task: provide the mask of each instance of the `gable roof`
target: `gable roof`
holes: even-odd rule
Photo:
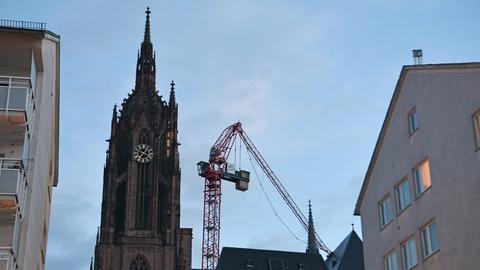
[[[480,68],[480,62],[473,62],[469,63],[457,63],[437,64],[415,65],[409,65],[403,66],[392,97],[378,138],[369,164],[354,211],[354,215],[361,215],[361,209],[364,197],[369,185],[371,175],[375,167],[378,155],[379,155],[383,142],[392,118],[400,95],[402,90],[405,79],[409,72],[425,70],[440,70],[457,69]]]
[[[329,270],[364,270],[363,249],[363,245],[361,240],[354,230],[339,244],[339,246],[334,250],[335,257],[329,256],[326,261],[326,264]],[[335,260],[335,264],[333,264]]]
[[[265,250],[229,247],[223,247],[216,270],[243,270],[247,269],[264,270],[296,270],[300,269],[300,264],[303,264],[304,269],[319,270],[327,270],[325,263],[321,255],[317,254],[309,254],[297,252],[280,251],[272,250]],[[250,261],[255,266],[250,268],[246,264]]]

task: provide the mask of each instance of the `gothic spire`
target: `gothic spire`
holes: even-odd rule
[[[145,13],[147,14],[146,16],[146,20],[144,36],[144,43],[146,42],[150,43],[151,42],[150,33],[150,14],[151,12],[148,6],[147,9]]]
[[[169,106],[170,108],[174,108],[176,103],[175,96],[175,83],[172,79],[171,85],[170,83],[171,86],[170,91]]]
[[[145,27],[144,38],[141,45],[140,53],[137,60],[136,81],[136,89],[140,88],[145,89],[155,90],[155,56],[153,50],[153,46],[151,42],[150,21],[150,16],[151,12],[148,6],[146,12],[146,20]]]
[[[311,207],[311,202],[309,199],[309,208],[308,227],[308,245],[306,251],[307,254],[319,254],[319,250],[316,241],[316,235],[314,227],[313,217]]]

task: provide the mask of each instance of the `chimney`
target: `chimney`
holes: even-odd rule
[[[414,65],[419,65],[423,64],[423,58],[422,60],[423,54],[423,53],[421,49],[416,49],[412,50],[412,52],[414,60]]]

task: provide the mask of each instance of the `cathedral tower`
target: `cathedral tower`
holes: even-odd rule
[[[104,178],[101,220],[95,251],[94,270],[191,270],[191,248],[192,230],[180,228],[180,172],[177,133],[178,107],[175,98],[175,85],[172,80],[168,103],[157,94],[155,79],[156,74],[155,55],[151,41],[150,26],[150,11],[147,7],[144,37],[137,60],[135,88],[122,103],[122,107],[117,113],[117,107],[113,107],[113,114],[111,124],[111,132],[104,171]]]

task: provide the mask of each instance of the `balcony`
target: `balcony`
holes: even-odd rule
[[[0,158],[0,210],[17,210],[21,218],[25,202],[25,201],[26,187],[27,189],[25,172],[22,160],[18,159]]]
[[[16,257],[18,254],[18,248],[20,232],[20,219],[17,213],[4,209],[0,209],[0,270],[12,270],[16,269]]]
[[[0,270],[16,270],[18,269],[15,256],[10,249],[0,249]]]
[[[7,122],[14,125],[26,125],[28,130],[28,117],[33,115],[33,93],[31,79],[27,77],[0,76],[0,124]]]

